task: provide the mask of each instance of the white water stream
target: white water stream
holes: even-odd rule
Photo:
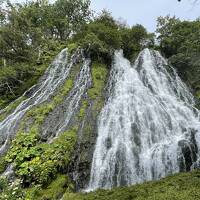
[[[166,60],[156,51],[145,49],[140,54],[133,67],[128,60],[124,58],[121,51],[116,52],[113,66],[110,75],[109,98],[100,115],[98,127],[98,136],[93,157],[91,172],[90,182],[86,191],[91,191],[100,188],[111,188],[115,186],[130,185],[150,180],[159,179],[173,173],[189,170],[199,157],[200,141],[200,128],[199,113],[194,107],[195,102],[192,95],[176,73],[174,69],[168,66]]]
[[[5,152],[10,139],[14,135],[16,131],[16,127],[18,126],[20,121],[26,112],[32,108],[32,107],[40,104],[48,99],[63,82],[67,77],[74,62],[68,63],[68,56],[67,49],[65,49],[61,51],[46,71],[43,77],[40,81],[38,85],[34,86],[36,87],[35,91],[31,94],[29,98],[25,100],[17,107],[13,113],[9,115],[6,119],[1,122],[0,123],[0,138],[1,136],[0,154],[1,154]]]

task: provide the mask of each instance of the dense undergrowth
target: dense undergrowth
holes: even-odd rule
[[[16,139],[13,142],[13,146],[9,152],[5,159],[8,163],[12,162],[15,172],[17,178],[13,184],[11,185],[7,182],[6,178],[1,177],[0,182],[0,191],[1,189],[0,199],[6,199],[10,200],[21,199],[56,199],[61,196],[67,188],[71,191],[73,189],[73,185],[70,179],[67,175],[59,174],[63,173],[71,160],[72,153],[73,153],[77,135],[77,129],[75,128],[61,134],[60,136],[51,143],[43,143],[39,142],[39,136],[35,130],[31,130],[33,131],[27,135],[26,133],[18,135]]]

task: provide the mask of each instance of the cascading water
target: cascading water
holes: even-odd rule
[[[20,121],[26,112],[32,108],[32,107],[37,105],[45,101],[51,96],[61,83],[66,79],[73,64],[72,60],[70,64],[67,64],[68,60],[67,55],[67,49],[65,49],[61,51],[61,52],[55,59],[49,67],[45,73],[39,84],[34,87],[33,89],[35,89],[28,99],[24,100],[15,110],[15,111],[4,120],[0,123],[0,133],[1,141],[0,150],[0,154],[4,153],[5,151],[10,138],[14,135],[16,131],[16,127],[18,126]],[[30,90],[29,93],[31,93]]]
[[[69,95],[66,100],[67,104],[64,110],[65,110],[64,114],[62,118],[57,124],[57,130],[55,133],[56,138],[60,133],[61,133],[65,131],[73,115],[77,110],[78,106],[80,105],[80,101],[83,96],[86,92],[88,88],[91,84],[90,64],[90,60],[88,59],[84,59],[84,60],[79,73],[78,76],[75,81],[74,86],[70,92]],[[50,141],[52,141],[52,138],[50,138]]]
[[[99,117],[98,132],[98,136],[93,157],[90,180],[87,191],[94,190],[100,188],[110,188],[117,186],[130,185],[146,181],[160,178],[176,172],[189,170],[199,158],[200,138],[200,124],[198,115],[198,111],[193,107],[195,103],[193,97],[177,75],[174,69],[167,65],[167,63],[158,52],[145,49],[140,54],[133,67],[127,59],[125,59],[120,51],[115,53],[115,60],[111,71],[109,85],[109,97]]]

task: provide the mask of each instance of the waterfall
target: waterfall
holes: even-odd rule
[[[67,77],[73,64],[73,60],[72,62],[68,64],[68,56],[67,49],[63,49],[58,55],[46,71],[44,75],[41,79],[38,84],[28,91],[27,93],[30,94],[28,99],[24,100],[14,111],[13,113],[9,115],[6,119],[1,122],[0,123],[0,154],[4,153],[5,152],[10,139],[15,134],[20,121],[26,112],[32,108],[32,107],[40,104],[47,100],[63,82]]]
[[[67,106],[66,104],[64,110],[64,114],[62,117],[57,123],[57,130],[55,133],[55,137],[56,137],[61,133],[65,131],[70,122],[70,119],[72,119],[74,112],[75,114],[80,104],[80,102],[83,96],[86,92],[88,88],[91,84],[91,80],[90,65],[91,61],[88,59],[83,59],[83,63],[76,79],[74,85],[69,94],[66,98]],[[49,138],[50,143],[54,138]],[[48,130],[44,130],[45,132]]]
[[[115,53],[114,63],[111,70],[108,90],[109,92],[109,97],[99,116],[98,129],[98,135],[93,156],[89,186],[85,191],[91,191],[100,188],[108,189],[117,186],[131,185],[151,180],[155,180],[177,172],[190,170],[195,163],[199,158],[200,136],[200,131],[199,113],[194,107],[195,103],[193,97],[185,85],[180,79],[173,68],[168,65],[166,60],[156,51],[145,49],[139,55],[133,67],[128,60],[124,58],[120,50]]]

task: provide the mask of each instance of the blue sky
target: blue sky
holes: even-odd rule
[[[194,5],[194,0],[182,0],[180,3],[176,0],[91,0],[92,2],[92,9],[98,12],[104,8],[105,8],[112,12],[113,16],[116,18],[122,17],[129,25],[133,25],[138,23],[144,25],[148,30],[149,31],[154,31],[156,28],[156,20],[158,16],[165,16],[168,14],[173,15],[171,16],[175,15],[181,19],[183,19],[192,20],[197,18],[200,17],[200,1]]]
[[[194,0],[183,0],[179,3],[178,0],[91,0],[92,3],[91,6],[94,11],[98,13],[104,8],[110,10],[113,15],[116,19],[122,17],[129,25],[133,25],[139,23],[146,27],[150,32],[155,31],[156,27],[156,20],[158,16],[165,16],[169,14],[173,16],[175,15],[181,19],[192,20],[200,17],[200,1],[194,5]],[[11,0],[11,2],[21,2],[26,0]],[[50,0],[53,1],[55,0]]]

